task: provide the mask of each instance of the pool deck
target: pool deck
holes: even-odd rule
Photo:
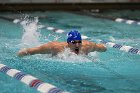
[[[1,2],[0,7],[0,11],[18,11],[16,10],[25,11],[47,11],[45,10],[49,11],[47,10],[56,11],[62,11],[60,10],[69,11],[77,11],[85,9],[85,10],[98,9],[104,10],[113,9],[140,9],[140,2],[135,3],[137,2],[133,3],[10,3],[2,4]]]

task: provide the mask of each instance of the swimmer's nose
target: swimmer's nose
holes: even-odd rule
[[[75,46],[78,47],[80,46],[80,43],[76,43]]]

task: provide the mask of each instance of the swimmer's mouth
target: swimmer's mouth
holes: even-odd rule
[[[79,52],[79,48],[75,48],[75,53],[78,54]]]

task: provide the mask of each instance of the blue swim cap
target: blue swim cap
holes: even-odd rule
[[[81,38],[81,34],[76,30],[71,30],[68,34],[67,43],[72,41],[75,40],[83,40]]]

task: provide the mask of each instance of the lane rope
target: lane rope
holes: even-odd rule
[[[24,83],[29,86],[34,88],[42,93],[67,93],[69,92],[65,92],[61,90],[55,86],[48,83],[44,83],[44,82],[31,75],[25,73],[16,69],[14,69],[3,64],[0,64],[0,72],[7,74],[7,75],[12,77]]]
[[[140,25],[140,21],[130,20],[131,19],[118,18],[109,17],[97,14],[93,13],[90,14],[96,17],[103,18],[115,21],[115,22],[124,23],[131,25],[133,24],[138,25]]]
[[[99,14],[88,11],[84,11],[82,12],[75,12],[75,14],[85,15],[93,17],[106,19],[110,20],[121,23],[125,23],[131,25],[133,24],[138,25],[140,26],[140,21],[130,20],[131,19],[118,18],[111,17],[102,15],[98,13]]]
[[[122,23],[131,24],[133,24],[140,25],[140,22],[138,21],[133,20],[129,20],[121,18],[116,18],[114,21]]]

